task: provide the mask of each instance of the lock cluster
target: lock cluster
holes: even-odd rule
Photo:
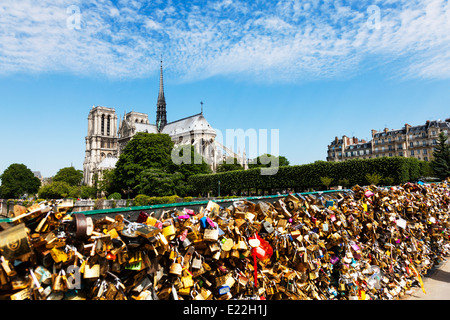
[[[172,208],[157,216],[152,212],[142,211],[134,222],[121,213],[113,216],[89,215],[71,212],[71,208],[57,202],[46,202],[21,210],[12,221],[0,224],[0,299],[58,300],[65,299],[110,300],[327,300],[397,299],[415,287],[425,290],[423,278],[429,270],[443,261],[450,254],[450,185],[445,182],[438,184],[423,185],[409,183],[389,188],[355,186],[351,189],[332,193],[291,194],[276,200],[254,202],[239,198],[226,208],[212,201],[197,211],[187,208]]]

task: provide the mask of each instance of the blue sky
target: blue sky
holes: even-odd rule
[[[169,121],[200,112],[200,101],[204,101],[204,114],[213,127],[223,132],[227,129],[279,129],[280,139],[279,152],[290,160],[291,164],[301,164],[325,159],[327,146],[335,137],[345,135],[369,140],[371,129],[400,128],[406,123],[417,125],[433,119],[450,118],[450,2],[445,0],[328,1],[318,0],[239,1],[235,0],[211,1],[93,1],[23,1],[3,0],[0,4],[0,138],[2,149],[0,156],[0,174],[12,163],[22,163],[48,177],[53,175],[61,168],[72,165],[79,170],[83,167],[88,112],[93,105],[112,107],[121,115],[131,110],[148,113],[153,124],[155,120],[160,55],[163,54],[165,90]]]

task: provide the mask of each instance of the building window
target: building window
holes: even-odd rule
[[[427,153],[427,149],[423,149],[423,154],[426,155]]]
[[[422,142],[423,147],[424,146],[428,145],[427,144],[425,140]]]
[[[410,147],[414,147],[414,146],[413,142],[410,142]]]
[[[428,158],[426,157],[423,158],[425,159],[423,160],[428,161]]]
[[[403,152],[399,152],[399,156],[403,156]]]
[[[392,153],[389,153],[389,157],[392,157]]]
[[[388,150],[392,151],[393,149],[392,145],[389,145]]]
[[[110,133],[110,127],[111,117],[112,116],[108,115],[107,122],[107,134],[109,137]]]
[[[420,153],[420,150],[417,150],[417,155],[421,154]]]
[[[433,139],[432,142],[433,145],[436,145],[437,144],[437,140],[435,139]]]
[[[436,135],[436,131],[432,131],[432,134],[433,136]]]
[[[105,119],[105,115],[102,115],[101,120],[101,134],[104,135]]]
[[[414,150],[411,150],[410,153],[411,156],[414,156]]]

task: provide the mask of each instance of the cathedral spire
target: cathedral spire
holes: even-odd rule
[[[160,75],[159,93],[158,96],[157,105],[156,124],[159,132],[161,132],[164,127],[167,123],[166,110],[166,103],[164,94],[163,77],[163,73],[162,58],[161,56]]]

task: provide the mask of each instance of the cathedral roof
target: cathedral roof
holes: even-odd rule
[[[156,125],[152,124],[139,123],[135,123],[133,124],[136,130],[136,132],[141,132],[154,133],[158,133],[158,131]]]
[[[180,119],[166,124],[161,132],[171,135],[170,136],[186,134],[192,131],[202,131],[208,133],[215,134],[215,131],[210,125],[204,117],[202,113],[200,113],[195,115]]]

